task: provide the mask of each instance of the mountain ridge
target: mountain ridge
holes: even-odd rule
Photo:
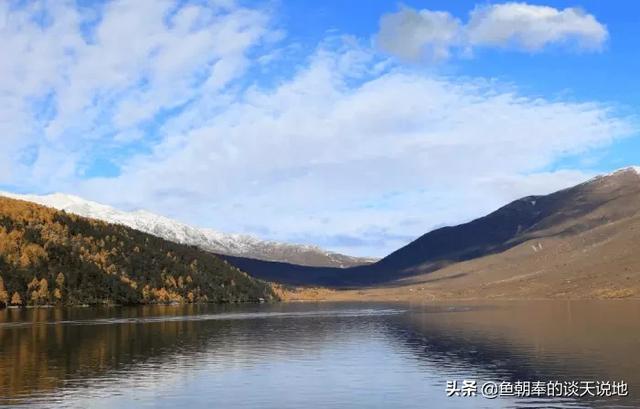
[[[375,263],[364,266],[358,266],[340,271],[329,268],[311,268],[239,258],[226,258],[230,263],[257,277],[293,285],[318,285],[339,288],[346,288],[376,285],[393,285],[416,276],[427,277],[434,272],[488,257],[498,254],[506,253],[528,242],[539,252],[538,244],[552,239],[575,240],[585,235],[595,235],[610,224],[628,220],[632,226],[640,217],[640,167],[629,167],[607,174],[597,176],[585,182],[547,195],[529,196],[515,200],[484,216],[463,224],[436,229],[427,233]],[[614,259],[608,268],[617,271],[626,266],[616,264]],[[636,246],[636,242],[624,242],[619,245],[625,249]],[[572,248],[580,248],[577,244],[572,244]]]
[[[569,217],[576,217],[582,213],[588,213],[609,201],[611,197],[606,194],[595,195],[585,198],[581,196],[594,192],[599,183],[608,181],[633,188],[640,188],[640,167],[633,166],[620,169],[610,173],[597,176],[577,185],[560,190],[547,195],[534,195],[520,198],[505,205],[487,215],[457,226],[449,226],[429,232],[380,260],[376,265],[383,265],[388,264],[390,259],[406,258],[406,249],[416,245],[425,248],[424,239],[429,238],[440,232],[464,227],[468,228],[483,223],[492,223],[491,229],[483,226],[482,238],[474,235],[474,239],[485,240],[492,235],[500,236],[491,245],[498,246],[491,251],[503,249],[514,244],[511,240],[527,238],[532,231],[541,230],[562,221],[562,212],[574,212],[564,216]],[[466,259],[474,258],[474,251],[479,251],[479,254],[485,254],[489,249],[480,249],[471,247],[467,244],[464,255],[457,259],[454,252],[449,253],[452,257],[444,261],[459,261]],[[514,222],[509,231],[504,231],[501,236],[495,229],[505,229],[505,222]],[[628,176],[636,178],[639,183],[634,186]],[[458,246],[465,238],[458,237],[455,241]],[[615,189],[609,189],[607,193],[615,194]],[[582,189],[592,190],[581,193]],[[465,234],[469,234],[468,229]]]
[[[443,227],[429,232],[373,264],[342,268],[308,266],[237,256],[220,256],[231,265],[257,278],[283,284],[308,286],[317,285],[341,289],[382,286],[391,289],[417,279],[427,283],[444,280],[450,283],[464,282],[465,277],[473,277],[480,273],[474,269],[486,269],[486,260],[509,260],[506,264],[494,263],[489,271],[502,271],[499,282],[511,282],[521,280],[511,275],[510,270],[521,272],[518,277],[536,276],[541,271],[555,271],[559,277],[579,267],[569,281],[581,279],[581,274],[603,279],[599,285],[608,285],[604,271],[618,277],[637,266],[640,273],[640,251],[636,251],[638,256],[629,255],[639,249],[640,237],[636,238],[634,229],[640,230],[640,167],[630,167],[595,177],[585,182],[547,195],[529,196],[515,200],[484,216],[460,225]],[[593,264],[604,270],[594,270],[581,264],[582,252],[588,252]],[[551,251],[555,247],[572,249],[574,256],[568,257]],[[606,248],[608,253],[599,256],[592,248]],[[629,289],[618,283],[623,295]],[[632,274],[626,278],[633,284],[636,277]],[[459,290],[461,295],[469,292],[469,288]],[[477,286],[482,287],[487,283],[475,282]],[[521,261],[527,268],[517,267]],[[537,258],[532,262],[532,253]],[[602,264],[598,257],[607,262]]]
[[[262,240],[248,235],[223,233],[209,228],[199,228],[159,215],[143,210],[128,212],[119,210],[113,207],[72,195],[59,193],[44,195],[16,194],[0,191],[0,196],[27,201],[110,223],[116,223],[178,243],[196,246],[204,250],[223,255],[238,256],[278,262],[288,262],[296,264],[320,267],[337,267],[342,268],[369,263],[377,260],[369,258],[349,256],[325,250],[317,246],[285,243],[271,240]]]

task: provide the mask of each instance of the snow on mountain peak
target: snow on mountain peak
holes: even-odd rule
[[[622,173],[630,172],[634,172],[639,175],[640,175],[640,167],[638,166],[630,166],[622,168],[621,168],[614,171],[604,176],[609,176]]]
[[[126,226],[178,243],[197,246],[207,251],[221,254],[306,265],[344,267],[367,263],[374,260],[352,257],[327,251],[315,246],[293,244],[264,240],[248,235],[223,233],[212,229],[198,228],[143,210],[127,212],[102,204],[83,199],[77,196],[59,193],[55,193],[47,195],[26,195],[0,192],[0,196],[27,201],[86,217]]]
[[[629,167],[620,168],[608,173],[602,174],[597,175],[583,183],[589,183],[602,180],[609,177],[614,176],[626,174],[632,172],[639,176],[640,176],[640,166],[627,166]]]

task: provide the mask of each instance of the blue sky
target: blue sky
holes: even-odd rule
[[[351,254],[381,256],[434,227],[470,220],[522,195],[547,193],[582,181],[596,174],[639,163],[640,137],[638,120],[640,56],[637,51],[640,5],[633,2],[571,1],[542,2],[396,1],[138,1],[99,2],[45,1],[0,3],[0,123],[0,190],[43,194],[60,190],[128,210],[142,208],[200,226],[280,240],[315,244]]]
[[[630,2],[609,2],[593,1],[551,1],[532,3],[563,9],[569,7],[579,7],[596,16],[598,21],[607,26],[610,37],[603,52],[591,53],[550,50],[534,53],[508,52],[498,49],[486,49],[481,51],[476,58],[456,62],[445,67],[449,72],[465,75],[496,77],[516,83],[523,88],[529,88],[532,93],[553,94],[569,91],[575,98],[595,98],[614,101],[631,105],[640,102],[640,83],[634,74],[640,70],[640,55],[637,51],[637,39],[640,34],[638,15],[640,5]],[[299,41],[314,44],[323,39],[326,30],[333,30],[362,37],[369,37],[377,32],[380,15],[397,11],[400,4],[417,9],[445,10],[461,19],[466,19],[468,14],[476,5],[491,4],[500,4],[499,2],[455,1],[410,1],[396,2],[374,1],[345,1],[334,0],[319,2],[314,5],[304,1],[281,2],[282,20],[291,30],[291,37]]]

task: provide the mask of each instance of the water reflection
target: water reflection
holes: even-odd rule
[[[562,381],[584,380],[588,381],[623,380],[629,383],[631,395],[623,398],[581,398],[577,400],[563,400],[564,404],[591,407],[640,407],[640,400],[637,395],[640,385],[638,373],[640,358],[635,351],[640,351],[640,303],[632,301],[567,301],[546,302],[512,302],[496,304],[483,304],[459,308],[443,307],[414,307],[410,314],[404,315],[402,321],[389,326],[389,331],[419,358],[429,370],[436,368],[450,379],[470,378],[487,381],[506,381],[515,382],[519,380]],[[538,406],[540,402],[523,400],[517,402],[518,406]]]
[[[433,407],[610,407],[615,404],[625,407],[640,407],[637,396],[640,341],[640,303],[630,302],[539,302],[452,306],[309,304],[233,306],[163,306],[132,308],[0,310],[0,405],[24,405],[36,407],[172,407],[179,405],[194,407],[376,407],[414,408]],[[617,400],[533,400],[466,398],[446,398],[444,392],[446,379],[509,380],[626,380],[632,396]]]

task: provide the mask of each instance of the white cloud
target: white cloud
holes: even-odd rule
[[[578,8],[568,8],[561,10],[552,7],[510,2],[509,3],[477,6],[471,13],[468,21],[465,25],[448,12],[426,10],[419,10],[403,7],[397,12],[384,15],[380,20],[380,28],[376,38],[377,45],[383,51],[407,61],[434,60],[442,60],[447,58],[455,51],[468,55],[475,47],[504,47],[531,52],[541,50],[550,45],[556,44],[577,46],[581,50],[591,51],[600,50],[608,38],[608,32],[605,26],[592,15]]]
[[[263,43],[271,45],[282,39],[282,31],[273,29],[267,11],[239,7],[232,2],[184,3],[135,0],[111,2],[91,14],[69,2],[35,3],[13,9],[0,1],[0,123],[0,183],[40,191],[63,190],[114,205],[148,209],[206,227],[266,235],[275,239],[317,242],[348,253],[382,255],[437,225],[468,220],[524,194],[545,193],[574,183],[588,176],[579,172],[541,172],[562,157],[602,146],[629,134],[636,126],[603,104],[527,98],[511,87],[480,79],[457,79],[403,70],[351,38],[329,38],[316,50],[309,51],[308,61],[286,61],[298,67],[292,76],[278,79],[272,89],[252,85],[246,74],[262,60],[252,52]],[[402,9],[403,15],[387,18],[380,41],[409,59],[446,57],[450,43],[463,48],[465,39],[456,33],[461,23],[443,13]],[[116,159],[122,174],[112,178],[82,178],[89,158],[115,146],[143,145],[145,154],[124,152]],[[188,101],[183,109],[149,134],[143,127],[154,115]],[[289,52],[292,46],[259,49],[268,60]],[[38,24],[33,16],[47,15],[47,24]],[[405,43],[397,42],[395,36],[410,38]],[[302,45],[293,54],[304,53]]]
[[[270,15],[262,10],[244,8],[225,0],[203,3],[145,0],[116,0],[92,8],[82,7],[71,1],[26,3],[21,5],[0,2],[0,100],[4,106],[0,118],[0,130],[6,146],[0,154],[0,161],[7,170],[0,175],[0,183],[23,183],[26,179],[40,185],[75,176],[73,171],[58,175],[30,171],[58,161],[58,168],[81,168],[80,163],[71,164],[69,158],[76,157],[82,161],[88,148],[98,151],[100,145],[106,148],[136,140],[142,126],[162,112],[202,97],[212,98],[234,80],[242,76],[247,66],[247,54],[263,40],[272,42],[277,31],[270,30]],[[62,152],[57,159],[51,152]],[[24,163],[25,151],[29,160]]]
[[[474,46],[511,46],[531,51],[538,51],[550,44],[559,43],[573,42],[583,49],[599,50],[609,36],[606,27],[597,21],[595,17],[580,9],[570,8],[559,10],[552,7],[531,5],[524,3],[507,3],[478,7],[472,12],[467,28],[469,43]]]
[[[252,88],[233,104],[205,123],[178,134],[172,133],[151,155],[138,157],[127,166],[125,174],[116,179],[90,181],[82,187],[86,195],[105,201],[116,201],[108,192],[122,191],[121,204],[134,207],[144,205],[191,222],[231,231],[270,232],[271,238],[332,243],[334,248],[351,253],[380,255],[443,223],[454,223],[480,215],[524,194],[546,193],[575,183],[589,176],[578,172],[537,173],[563,156],[601,146],[629,133],[633,125],[615,116],[606,106],[526,98],[513,89],[481,80],[456,80],[393,69],[384,75],[374,75],[362,67],[375,66],[375,58],[362,49],[349,47],[336,51],[321,48],[293,78],[273,89]]]

